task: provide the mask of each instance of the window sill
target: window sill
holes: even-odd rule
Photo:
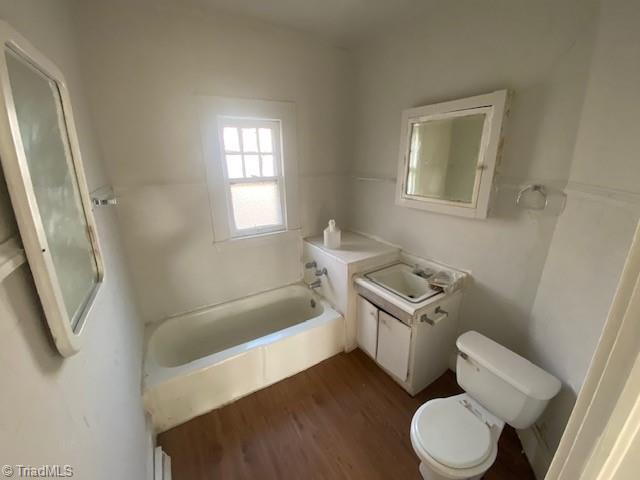
[[[287,230],[272,232],[258,234],[242,237],[233,238],[222,241],[215,241],[214,245],[217,250],[222,252],[225,251],[240,250],[248,248],[252,248],[279,243],[298,241],[302,238],[300,229]]]

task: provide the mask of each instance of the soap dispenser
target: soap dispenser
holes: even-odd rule
[[[324,246],[330,249],[339,249],[341,242],[341,231],[337,228],[335,220],[331,219],[329,222],[328,227],[324,229]]]

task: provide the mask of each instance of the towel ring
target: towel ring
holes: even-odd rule
[[[516,199],[516,205],[521,207],[521,201],[524,194],[529,191],[536,192],[543,196],[544,200],[544,205],[541,207],[530,208],[536,210],[542,210],[546,208],[548,204],[548,198],[547,191],[544,185],[536,184],[530,184],[522,188],[519,192]]]

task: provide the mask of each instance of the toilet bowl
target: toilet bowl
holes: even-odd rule
[[[460,395],[428,401],[417,410],[412,420],[410,436],[413,447],[421,462],[420,470],[424,478],[430,480],[453,479],[470,479],[481,478],[482,474],[494,463],[497,453],[497,441],[504,425],[502,421],[487,411],[467,394]]]
[[[413,448],[420,460],[420,472],[425,480],[449,480],[480,479],[496,460],[499,437],[506,422],[517,428],[527,428],[537,419],[550,399],[557,394],[561,383],[554,377],[520,356],[474,331],[461,335],[457,342],[459,353],[456,368],[457,381],[466,393],[450,397],[431,400],[422,405],[415,413],[411,423],[410,435]]]

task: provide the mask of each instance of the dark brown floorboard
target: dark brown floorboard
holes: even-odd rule
[[[409,434],[410,423],[415,410],[429,399],[462,393],[452,372],[446,373],[414,398],[403,390],[360,350],[347,354],[340,354],[312,368],[224,407],[199,417],[159,435],[158,442],[172,458],[173,480],[271,479],[420,479],[418,460],[412,449]],[[514,430],[507,426],[500,439],[497,460],[484,478],[488,480],[509,479],[525,480],[534,478]]]

